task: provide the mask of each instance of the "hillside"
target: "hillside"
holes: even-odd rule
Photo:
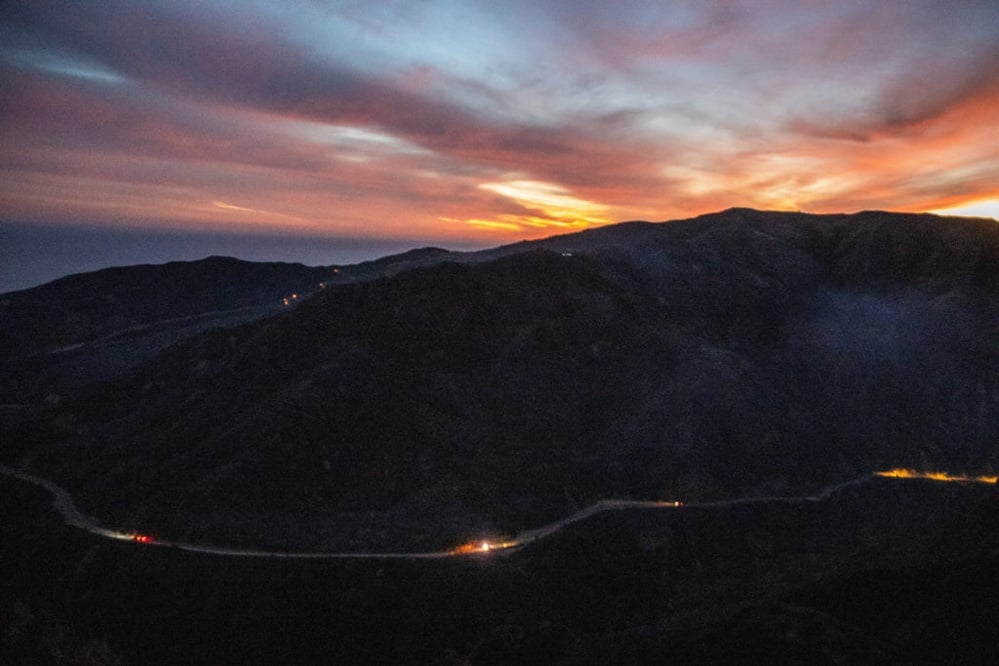
[[[690,220],[658,224],[631,223],[468,255],[429,254],[431,265],[322,289],[296,308],[259,321],[190,337],[122,379],[90,388],[51,410],[59,433],[6,446],[4,455],[64,482],[95,513],[114,523],[203,540],[349,549],[446,547],[476,533],[508,534],[559,517],[603,497],[707,499],[742,495],[804,492],[878,468],[912,465],[994,473],[999,463],[994,433],[999,431],[999,329],[999,227],[990,221],[873,212],[825,216],[735,209]]]
[[[994,486],[882,480],[856,486],[821,503],[780,503],[672,511],[621,511],[602,514],[516,552],[432,560],[233,558],[108,540],[62,525],[45,491],[0,476],[0,569],[3,573],[0,608],[9,629],[0,636],[0,655],[6,663],[116,663],[103,655],[118,656],[123,663],[241,663],[278,660],[289,663],[575,664],[640,663],[936,663],[995,664],[999,651],[996,621],[999,616],[999,497]]]
[[[276,314],[327,285],[368,280],[441,260],[449,252],[435,248],[425,248],[354,265],[321,267],[284,263],[249,262],[228,257],[210,257],[197,261],[109,268],[89,273],[71,275],[34,288],[0,295],[0,402],[25,403],[51,394],[60,395],[86,383],[110,379],[148,360],[168,346],[207,330],[230,327]]]

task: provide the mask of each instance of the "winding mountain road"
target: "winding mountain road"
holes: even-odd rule
[[[144,545],[173,548],[203,554],[223,556],[286,559],[440,559],[512,550],[551,536],[569,525],[582,521],[604,511],[632,509],[715,509],[741,505],[778,503],[785,504],[822,502],[843,489],[868,482],[878,478],[903,479],[929,479],[939,481],[971,482],[996,484],[996,477],[951,476],[941,473],[920,474],[905,470],[869,473],[854,479],[826,486],[815,495],[746,497],[706,502],[686,503],[678,501],[650,501],[615,499],[602,500],[555,522],[522,532],[511,540],[470,543],[450,550],[423,552],[289,552],[233,548],[156,539],[140,534],[119,532],[101,526],[98,520],[81,512],[76,506],[69,492],[50,480],[5,466],[0,465],[0,474],[45,489],[53,496],[53,507],[62,517],[65,524],[105,538],[133,542]]]

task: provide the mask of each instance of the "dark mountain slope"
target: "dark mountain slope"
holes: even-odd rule
[[[99,515],[200,538],[355,548],[412,548],[444,545],[485,530],[510,532],[553,519],[601,497],[696,498],[803,492],[879,468],[903,465],[986,472],[999,468],[999,371],[996,314],[999,309],[999,232],[993,222],[881,213],[826,217],[735,209],[710,216],[658,225],[634,223],[497,250],[364,283],[328,287],[289,313],[227,331],[211,332],[170,349],[131,378],[100,388],[70,405],[82,434],[60,447],[35,450],[37,466],[67,482]]]
[[[4,355],[23,355],[90,340],[132,327],[216,311],[262,306],[272,308],[281,304],[281,299],[297,290],[310,293],[331,274],[327,268],[312,268],[297,264],[249,262],[225,257],[211,257],[197,261],[113,268],[62,278],[38,287],[3,295],[3,323],[0,341]]]
[[[149,359],[169,345],[207,330],[230,327],[278,313],[327,285],[364,281],[441,261],[451,253],[440,248],[423,248],[351,266],[309,267],[300,264],[251,262],[225,257],[212,257],[197,261],[120,267],[66,277],[41,286],[0,296],[0,403],[31,403],[47,395],[67,393],[80,384],[109,379]]]
[[[251,487],[255,511],[404,511],[398,519],[454,519],[462,532],[490,519],[492,506],[531,514],[523,518],[554,517],[550,507],[536,506],[532,485],[562,467],[567,452],[590,467],[580,483],[599,488],[605,473],[596,460],[585,460],[603,441],[601,416],[637,360],[667,368],[671,345],[654,339],[656,326],[642,320],[650,309],[603,277],[591,259],[568,260],[552,254],[527,254],[479,266],[446,265],[387,280],[330,290],[265,325],[215,335],[170,351],[115,397],[101,396],[101,404],[134,406],[125,396],[139,394],[148,402],[117,424],[125,432],[111,436],[125,448],[99,446],[93,453],[112,465],[133,455],[164,461],[181,484],[158,495],[163,472],[156,466],[139,472],[124,485],[144,488],[142,503],[173,506],[178,490],[202,509],[222,507]],[[564,503],[564,490],[556,475],[544,485]],[[117,505],[119,478],[111,476],[108,500]],[[179,442],[197,442],[197,451],[178,451]]]
[[[175,342],[212,328],[231,326],[278,312],[293,293],[308,294],[319,289],[319,283],[333,274],[330,269],[283,263],[254,263],[220,256],[197,261],[114,268],[65,277],[42,286],[0,295],[0,402],[20,403],[33,402],[47,395],[64,393],[82,383],[111,378],[144,361]]]

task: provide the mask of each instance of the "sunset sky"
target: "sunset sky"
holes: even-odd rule
[[[413,2],[262,0],[47,2],[6,2],[0,16],[0,210],[5,221],[86,223],[111,226],[410,239],[496,244],[629,219],[668,220],[736,206],[830,212],[881,209],[919,211],[950,209],[999,216],[999,2],[961,0],[558,2],[521,1]]]

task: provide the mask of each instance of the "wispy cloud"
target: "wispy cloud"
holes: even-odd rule
[[[8,215],[29,219],[107,218],[124,222],[218,226],[248,223],[342,233],[456,238],[483,233],[528,236],[628,219],[665,219],[737,204],[831,211],[864,208],[933,209],[999,198],[999,146],[993,138],[999,102],[999,5],[983,2],[926,3],[721,2],[536,3],[532,2],[333,5],[309,2],[236,4],[216,2],[14,3],[0,29],[0,164],[0,203]]]

